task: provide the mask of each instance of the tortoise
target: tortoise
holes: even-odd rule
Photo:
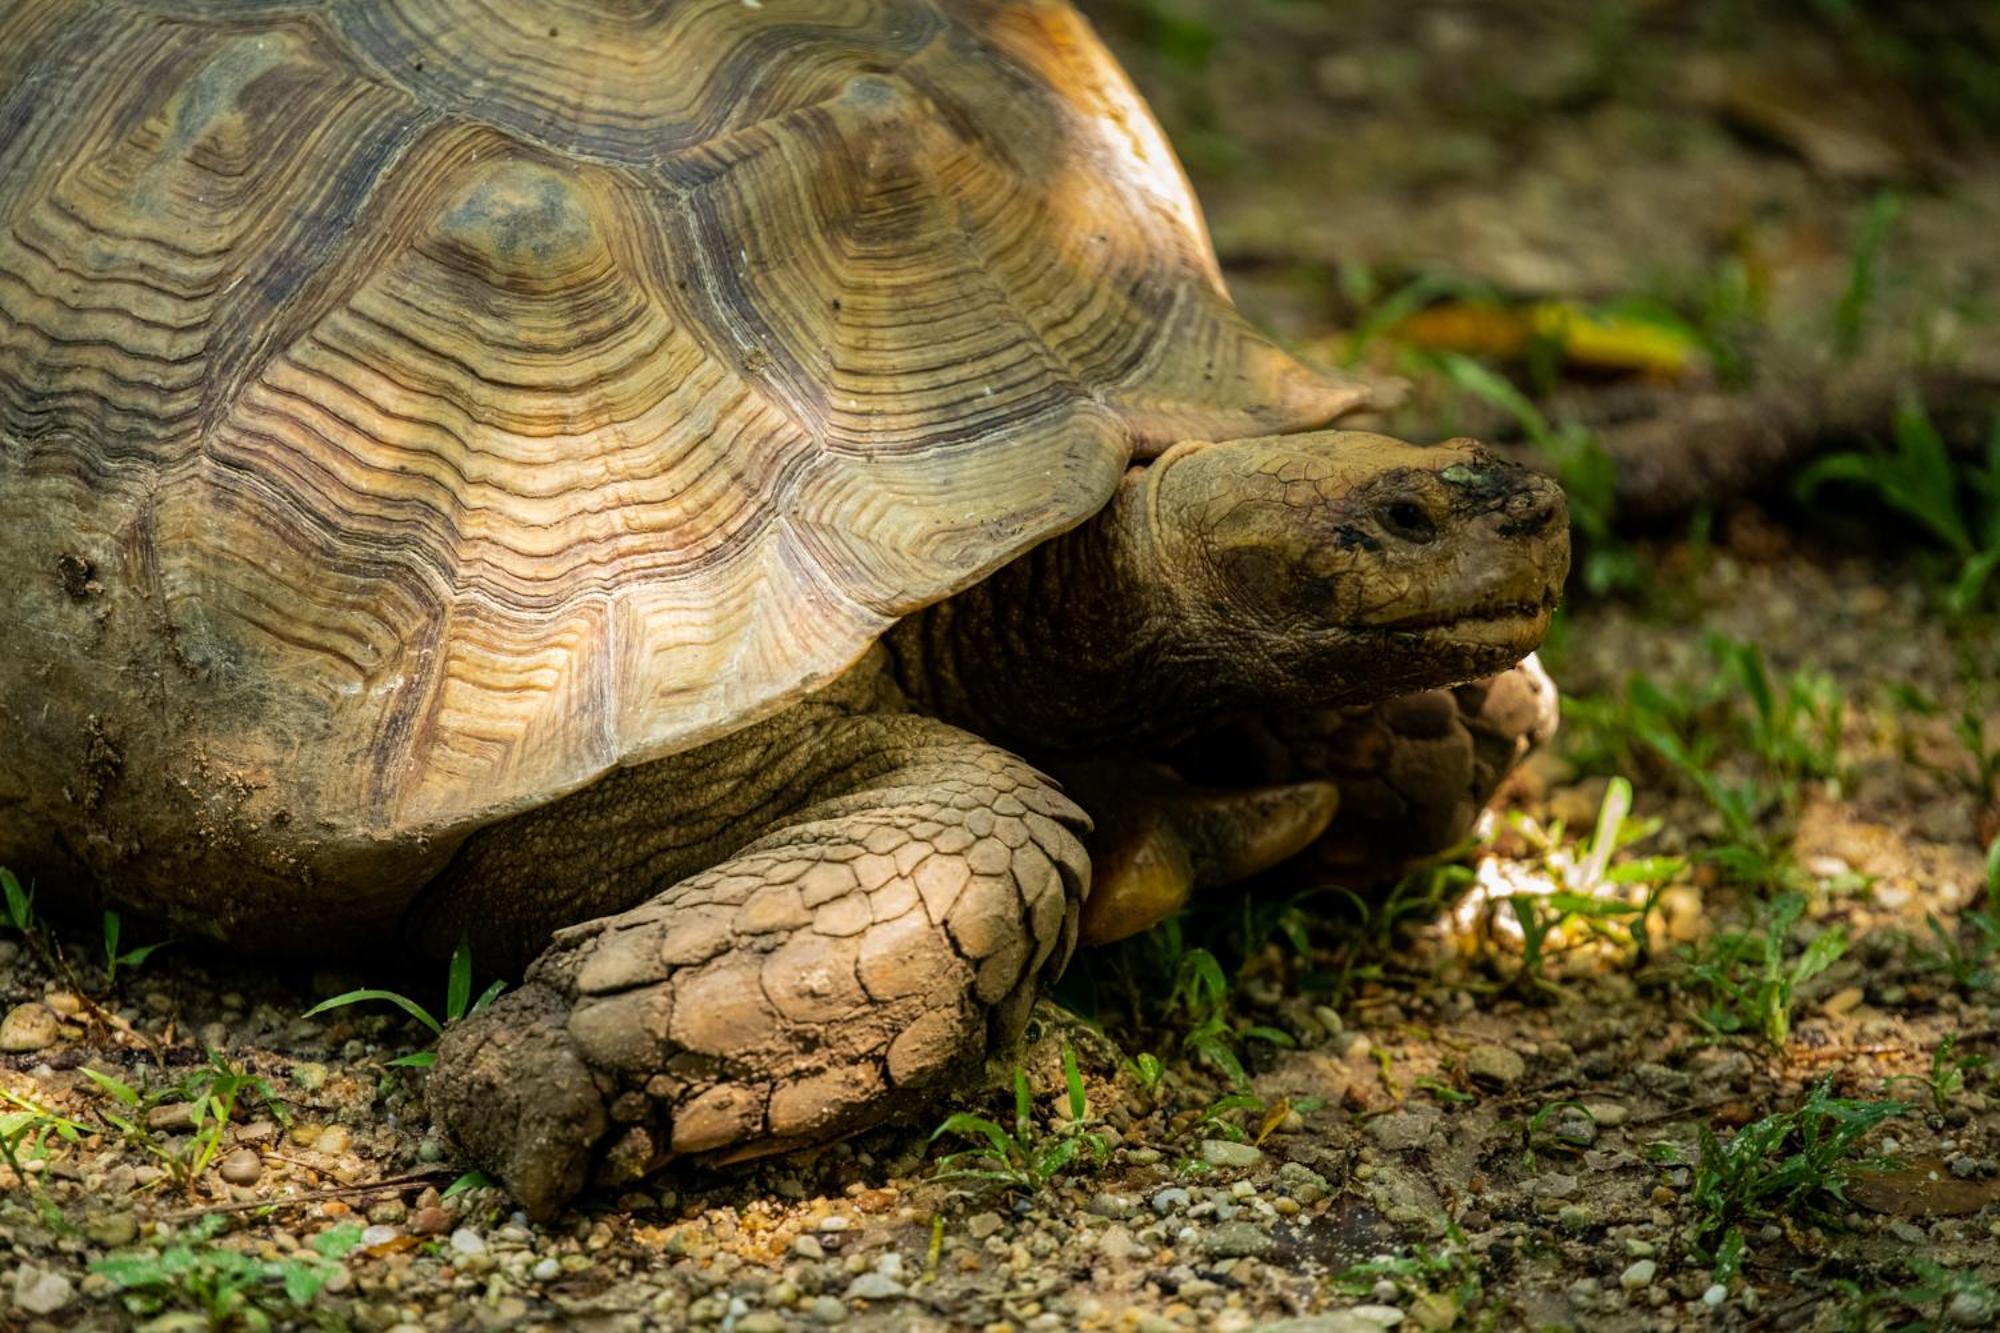
[[[1082,18],[1061,0],[523,1],[519,3],[14,0],[0,15],[0,559],[16,582],[0,679],[0,864],[160,914],[236,949],[298,954],[470,947],[526,981],[446,1034],[427,1091],[450,1136],[542,1216],[582,1189],[685,1158],[730,1159],[825,1140],[925,1102],[1010,1040],[1073,948],[1158,921],[1199,885],[1232,883],[1300,854],[1351,869],[1448,841],[1553,717],[1554,695],[1531,662],[1568,565],[1560,488],[1463,440],[1424,447],[1333,424],[1371,404],[1371,386],[1296,361],[1233,309],[1189,184],[1140,98]]]

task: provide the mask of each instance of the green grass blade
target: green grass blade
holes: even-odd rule
[[[461,939],[450,960],[445,1014],[447,1021],[456,1021],[466,1015],[471,998],[472,980],[472,964],[470,947],[466,941]]]
[[[1074,1122],[1081,1122],[1087,1118],[1088,1106],[1087,1091],[1073,1050],[1066,1042],[1062,1051],[1063,1068],[1068,1097],[1070,1119]]]
[[[436,1034],[442,1034],[442,1025],[418,1003],[398,993],[385,990],[364,988],[347,992],[321,1002],[305,1012],[304,1017],[313,1017],[331,1010],[362,1002],[379,1001],[393,1004]]]

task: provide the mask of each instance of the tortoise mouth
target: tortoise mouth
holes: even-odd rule
[[[1535,596],[1513,601],[1489,603],[1467,607],[1447,608],[1419,613],[1378,624],[1372,628],[1400,632],[1446,630],[1460,627],[1545,622],[1555,609],[1560,594],[1555,587],[1548,587]]]
[[[1451,659],[1471,654],[1482,664],[1516,660],[1537,648],[1548,632],[1558,598],[1558,592],[1553,587],[1536,596],[1512,601],[1481,603],[1473,606],[1427,612],[1370,627],[1381,639],[1404,644],[1408,650]]]

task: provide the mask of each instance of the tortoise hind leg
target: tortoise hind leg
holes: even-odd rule
[[[1526,755],[1552,737],[1558,718],[1558,691],[1533,655],[1506,672],[1467,684],[1404,696],[1374,706],[1274,714],[1242,719],[1192,741],[1173,758],[1192,778],[1249,786],[1320,778],[1335,784],[1341,793],[1339,809],[1326,832],[1295,864],[1299,869],[1358,886],[1391,882],[1413,862],[1453,847],[1468,836],[1502,781]]]
[[[743,1157],[834,1138],[924,1101],[1020,1033],[1041,980],[1059,973],[1073,946],[1088,879],[1083,813],[1021,760],[939,722],[906,715],[860,718],[816,743],[844,746],[861,778],[849,789],[792,812],[716,866],[678,881],[632,909],[559,932],[516,991],[446,1032],[428,1092],[435,1115],[472,1158],[496,1174],[531,1212],[546,1217],[593,1178],[617,1184],[680,1156]]]

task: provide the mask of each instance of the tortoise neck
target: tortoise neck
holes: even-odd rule
[[[886,637],[900,685],[920,709],[1030,755],[1151,751],[1235,705],[1218,673],[1190,661],[1174,630],[1179,611],[1157,568],[1138,480],[1129,477],[1117,500],[1082,526],[1038,546],[968,590],[904,619]]]

